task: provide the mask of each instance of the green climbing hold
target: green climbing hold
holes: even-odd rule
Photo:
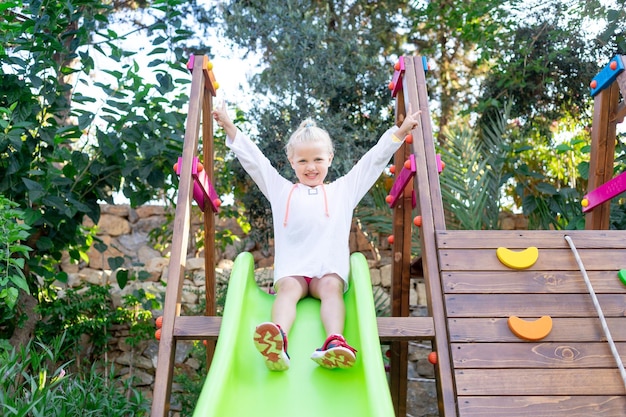
[[[618,272],[618,276],[622,283],[626,285],[626,269],[623,269]]]

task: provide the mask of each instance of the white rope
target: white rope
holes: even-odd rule
[[[625,388],[626,388],[626,371],[616,347],[607,324],[606,320],[599,302],[578,252],[571,238],[567,234],[564,237],[568,243],[575,257],[593,303],[601,322],[602,328],[620,372]]]

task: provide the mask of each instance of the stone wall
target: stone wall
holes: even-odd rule
[[[100,244],[99,251],[95,245],[89,251],[89,261],[76,265],[65,259],[61,267],[68,275],[68,282],[64,284],[59,283],[60,288],[77,288],[86,283],[111,286],[111,295],[115,309],[122,306],[123,296],[140,289],[160,300],[164,298],[168,264],[168,248],[166,244],[159,252],[151,242],[150,232],[166,223],[166,212],[163,206],[146,206],[135,209],[125,206],[115,206],[103,205],[101,218],[97,226],[97,241],[106,244],[106,251]],[[127,327],[118,326],[111,341],[108,357],[124,377],[134,376],[138,387],[143,390],[147,397],[151,397],[157,360],[158,344],[156,340],[146,341],[135,347],[130,346],[126,341],[129,331]],[[438,417],[433,365],[426,358],[431,351],[430,341],[409,342],[409,387],[407,415],[415,417]],[[352,231],[350,242],[352,251],[362,252],[368,260],[372,282],[377,294],[388,301],[388,294],[391,283],[391,253],[384,236],[375,240],[382,242],[381,247],[373,247],[367,237],[355,226]],[[257,280],[261,286],[270,286],[272,279],[272,251],[264,250],[243,239],[216,253],[217,264],[216,273],[218,287],[227,282],[234,259],[243,250],[253,253],[257,270]],[[194,239],[190,239],[182,297],[182,308],[185,313],[198,314],[200,301],[205,292],[204,273],[204,254],[193,245]],[[425,284],[421,278],[417,277],[411,281],[410,308],[413,316],[427,315]],[[176,367],[189,372],[197,372],[200,368],[200,362],[190,355],[192,342],[177,342]],[[116,274],[119,270],[111,270],[108,259],[124,259],[123,267],[143,279],[130,281],[122,290],[117,283]],[[502,215],[502,224],[509,229],[524,228],[525,224],[515,215]],[[194,213],[192,224],[192,235],[202,227],[201,212]],[[240,236],[241,232],[235,222],[217,224],[217,228],[230,229]],[[95,226],[87,219],[85,225],[89,227]],[[153,311],[154,318],[160,315],[161,311]]]

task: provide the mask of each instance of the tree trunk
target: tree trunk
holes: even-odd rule
[[[39,319],[39,315],[36,313],[37,299],[33,296],[21,290],[18,300],[19,314],[26,316],[26,320],[20,320],[21,325],[16,327],[10,340],[11,345],[17,348],[25,345],[33,338],[36,324]]]

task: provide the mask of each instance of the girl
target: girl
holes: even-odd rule
[[[310,295],[321,301],[320,315],[327,337],[322,346],[311,354],[311,359],[327,369],[352,367],[356,360],[356,350],[349,345],[343,336],[345,316],[344,293],[348,287],[349,261],[349,236],[354,208],[378,178],[394,153],[400,147],[405,136],[418,125],[419,111],[413,114],[410,108],[401,126],[388,129],[379,140],[346,175],[329,184],[324,182],[334,157],[333,145],[328,133],[309,119],[304,120],[290,138],[286,146],[287,157],[299,181],[294,184],[280,175],[256,145],[239,131],[228,116],[225,103],[212,112],[217,124],[225,130],[227,146],[234,152],[244,168],[270,202],[273,216],[275,248],[274,285],[276,296],[272,309],[272,322],[259,323],[254,334],[255,346],[263,356],[268,370],[283,371],[289,369],[289,357],[287,353],[287,336],[296,316],[296,305],[300,299]]]

